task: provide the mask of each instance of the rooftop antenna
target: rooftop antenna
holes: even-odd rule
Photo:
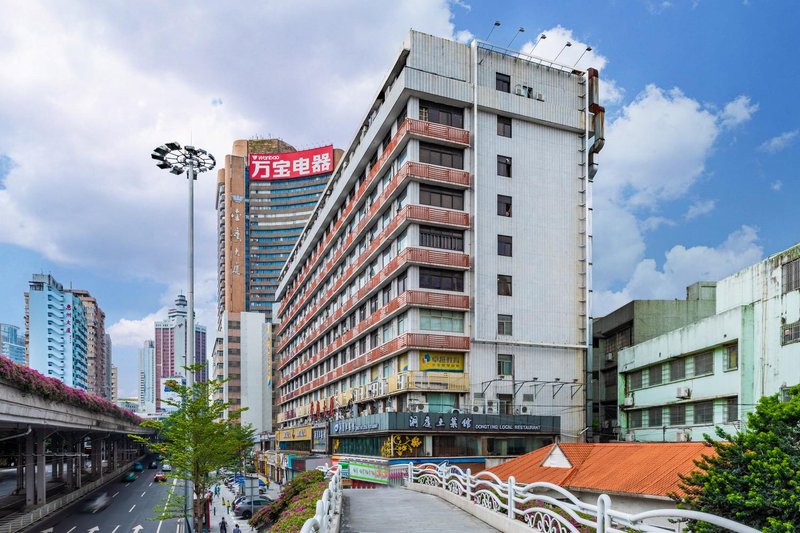
[[[510,49],[510,47],[513,42],[520,33],[524,33],[525,30],[524,27],[519,27],[519,28],[506,47],[508,49]]]
[[[587,45],[584,51],[583,51],[578,59],[573,66],[573,69],[587,52],[592,51],[592,47]]]
[[[529,57],[529,58],[533,56],[533,53],[538,45],[541,41],[547,38],[546,34],[542,33],[536,41],[530,52],[527,57]]]
[[[487,41],[495,29],[501,25],[501,21],[497,20],[494,23],[494,24],[486,38],[483,40]]]
[[[563,46],[561,50],[553,60],[554,64],[556,62],[558,58],[565,49],[572,46],[572,43],[569,41],[568,40],[564,46]]]

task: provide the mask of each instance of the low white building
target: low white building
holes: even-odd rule
[[[785,387],[800,383],[800,243],[718,282],[715,315],[620,351],[619,358],[619,401],[621,412],[622,433],[630,441],[669,441],[700,440],[703,434],[713,434],[715,426],[722,426],[728,433],[738,430],[761,397],[778,393]]]

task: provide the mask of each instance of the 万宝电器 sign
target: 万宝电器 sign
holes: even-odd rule
[[[249,154],[249,172],[251,181],[292,179],[329,173],[333,171],[333,145],[301,151],[270,154]]]

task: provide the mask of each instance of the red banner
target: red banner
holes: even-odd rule
[[[250,154],[249,159],[250,180],[277,180],[298,178],[329,173],[333,171],[333,145],[300,151],[274,154]]]

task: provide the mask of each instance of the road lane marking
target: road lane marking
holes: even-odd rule
[[[119,529],[120,525],[118,525],[113,529],[112,533],[117,533],[115,532]]]
[[[174,492],[175,486],[177,482],[177,479],[174,479],[172,483],[172,488],[168,493],[165,504],[164,510],[163,512],[165,513],[167,508],[169,504],[169,501],[172,496]],[[160,520],[156,532],[156,533],[160,533],[160,530],[164,520]]]
[[[129,511],[129,513],[133,511],[133,510],[136,506],[136,504],[134,504]]]
[[[120,492],[116,492],[116,493],[112,495],[112,498],[116,497],[119,493]]]
[[[143,491],[141,495],[141,498],[142,496],[143,498],[146,493],[146,491]]]
[[[73,531],[78,527],[76,526],[72,527],[67,533],[71,533]]]
[[[150,482],[148,486],[149,487],[153,485],[153,482]]]

